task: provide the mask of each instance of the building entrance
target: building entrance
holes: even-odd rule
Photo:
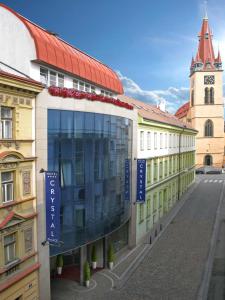
[[[211,166],[212,164],[212,156],[210,155],[206,155],[205,158],[205,165],[207,166]]]

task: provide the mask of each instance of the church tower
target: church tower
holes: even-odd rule
[[[213,36],[208,23],[208,17],[206,16],[203,20],[201,31],[199,35],[199,44],[197,53],[195,58],[192,59],[190,71],[190,92],[189,115],[189,120],[194,128],[198,130],[198,134],[196,140],[196,168],[205,165],[211,165],[217,167],[221,167],[223,164],[224,148],[224,116],[223,93],[223,77],[222,63],[220,53],[215,57],[212,41]]]

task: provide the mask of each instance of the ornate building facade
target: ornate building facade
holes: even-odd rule
[[[42,89],[41,85],[31,80],[0,71],[0,186],[1,184],[0,193],[0,299],[38,299],[38,272],[39,266],[37,252],[37,226],[35,174],[35,151],[34,142],[35,138],[34,121],[34,117],[35,97]]]
[[[199,44],[197,53],[195,58],[192,58],[190,73],[190,100],[181,107],[178,110],[175,115],[185,122],[192,125],[198,132],[196,139],[196,167],[207,165],[218,167],[222,167],[224,154],[224,115],[223,92],[223,74],[221,57],[219,51],[217,57],[215,56],[212,41],[212,32],[209,26],[207,15],[203,20],[201,31],[199,35]]]

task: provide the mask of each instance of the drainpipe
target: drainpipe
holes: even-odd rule
[[[182,132],[180,132],[179,137],[179,151],[178,166],[178,172],[179,170],[178,177],[178,200],[180,200],[180,187],[181,173],[180,175],[181,167],[181,142],[182,134],[183,134],[186,127],[186,126],[185,124],[182,130]]]

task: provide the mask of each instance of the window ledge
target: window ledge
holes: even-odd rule
[[[9,263],[5,265],[5,270],[7,271],[14,267],[20,263],[21,259],[17,258],[11,262],[9,262]]]

